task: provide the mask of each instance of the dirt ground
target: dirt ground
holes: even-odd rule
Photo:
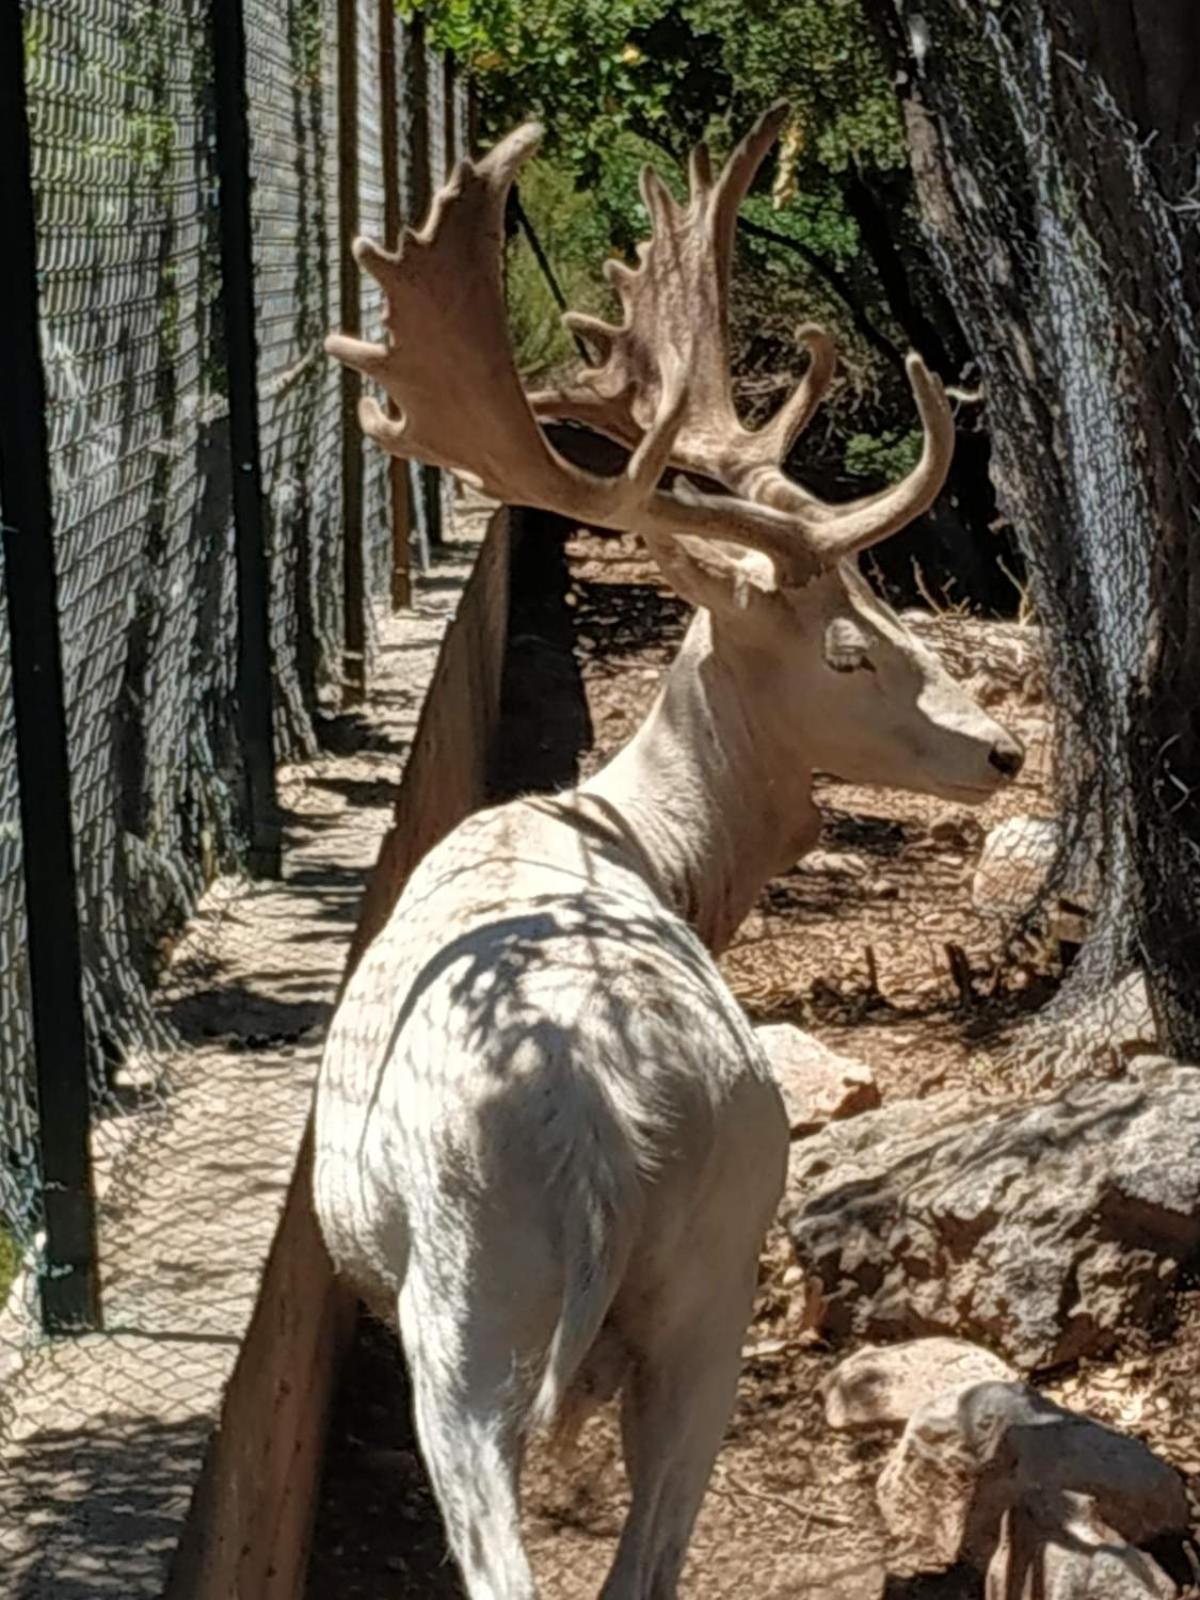
[[[731,986],[755,1020],[791,1020],[873,1067],[885,1102],[959,1084],[994,1094],[1008,1090],[1013,1038],[1058,982],[1053,958],[1036,952],[1025,962],[1005,957],[1005,931],[970,910],[970,876],[983,832],[1006,815],[1053,815],[1048,710],[1025,669],[989,685],[992,712],[1025,739],[1029,759],[1018,783],[979,811],[907,795],[822,783],[818,796],[826,824],[818,850],[767,887],[723,963]],[[824,1427],[818,1384],[845,1351],[829,1351],[806,1330],[788,1243],[779,1231],[767,1241],[755,1319],[747,1335],[739,1402],[691,1546],[682,1592],[690,1600],[751,1595],[761,1600],[807,1595],[953,1600],[982,1594],[982,1581],[965,1570],[923,1579],[898,1571],[874,1503],[874,1483],[891,1442],[887,1435],[841,1436]],[[524,784],[563,783],[593,770],[633,732],[686,626],[687,609],[662,586],[632,540],[576,535],[569,544],[569,575],[554,564],[547,541],[526,554],[535,578],[514,630],[500,794]],[[388,1333],[363,1324],[335,1418],[310,1576],[309,1600],[391,1600],[460,1593],[411,1435],[400,1363]],[[1049,1375],[1042,1386],[1052,1397],[1140,1435],[1189,1477],[1194,1506],[1200,1506],[1200,1421],[1191,1398],[1200,1357],[1200,1286],[1180,1294],[1174,1324],[1153,1337],[1134,1331],[1110,1360]],[[588,1424],[569,1467],[533,1449],[526,1477],[525,1517],[532,1560],[546,1600],[594,1596],[602,1583],[627,1502],[614,1417],[603,1414]],[[978,665],[979,625],[945,619],[945,655],[953,669]],[[1200,1568],[1183,1547],[1164,1556],[1189,1587]]]

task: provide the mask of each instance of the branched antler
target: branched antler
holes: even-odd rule
[[[922,461],[899,485],[845,506],[828,506],[784,474],[780,463],[819,403],[833,371],[833,341],[817,327],[802,328],[811,363],[795,393],[763,429],[748,430],[735,414],[729,370],[728,299],[736,211],[784,117],[778,108],[760,120],[714,181],[704,145],[692,153],[689,204],[680,206],[653,172],[643,173],[643,190],[654,227],[635,270],[613,262],[606,269],[625,306],[623,326],[572,316],[572,325],[605,353],[603,364],[585,370],[573,386],[526,397],[517,374],[507,332],[501,270],[504,201],[517,171],[537,146],[542,131],[532,123],[513,132],[479,162],[463,161],[437,196],[422,231],[406,230],[396,255],[362,239],[355,242],[355,257],[385,290],[386,346],[333,334],[326,350],[382,385],[400,414],[389,418],[373,399],[359,405],[363,430],[390,452],[452,468],[507,502],[538,505],[598,526],[639,530],[651,538],[687,536],[736,542],[766,552],[786,572],[805,574],[882,538],[926,509],[942,486],[953,446],[953,426],[941,387],[915,355],[907,364],[926,434]],[[624,473],[614,478],[586,473],[555,452],[537,423],[540,417],[581,420],[627,444],[633,452]],[[668,465],[715,480],[731,491],[728,496],[702,495],[681,478],[671,494],[657,486]]]
[[[832,378],[835,360],[834,342],[822,328],[807,323],[796,335],[809,347],[810,365],[795,392],[764,427],[750,431],[739,420],[732,396],[728,305],[737,211],[762,161],[787,119],[786,105],[769,110],[737,147],[715,181],[707,146],[699,144],[691,155],[687,205],[677,202],[652,168],[642,171],[642,193],[652,224],[651,238],[639,248],[639,266],[606,263],[605,273],[621,300],[625,319],[620,326],[570,313],[566,321],[604,357],[599,364],[581,371],[569,386],[532,394],[531,405],[542,420],[579,420],[633,448],[643,434],[659,391],[654,379],[656,350],[667,344],[681,352],[691,380],[670,457],[672,466],[714,479],[737,496],[805,520],[807,553],[827,562],[880,541],[927,509],[941,489],[953,452],[953,423],[940,383],[914,354],[906,363],[925,433],[923,457],[909,476],[887,490],[841,506],[827,505],[786,475],[781,465],[796,438],[811,419]],[[689,504],[712,503],[691,494]]]
[[[682,411],[684,371],[671,350],[662,351],[658,403],[622,476],[602,479],[579,470],[552,450],[530,411],[513,362],[507,334],[501,271],[504,203],[516,171],[538,145],[542,129],[530,123],[507,137],[480,163],[463,162],[435,198],[425,228],[405,231],[400,251],[393,256],[365,238],[354,241],[355,258],[383,287],[389,345],[377,345],[336,334],[326,340],[326,351],[380,383],[399,408],[399,417],[388,417],[374,399],[363,398],[359,411],[362,429],[389,452],[458,470],[510,503],[530,502],[565,509],[585,520],[621,525],[649,497],[661,476]]]
[[[814,413],[832,377],[835,359],[833,341],[821,328],[806,324],[797,334],[810,348],[810,367],[795,392],[766,426],[754,432],[739,420],[732,395],[728,305],[735,226],[740,203],[786,118],[787,107],[776,107],[759,120],[714,182],[708,148],[699,144],[691,155],[689,200],[680,206],[653,168],[642,170],[641,191],[652,225],[652,237],[640,247],[636,270],[615,261],[605,262],[604,274],[623,302],[624,321],[621,327],[571,312],[563,320],[604,357],[599,365],[583,369],[567,387],[531,394],[533,410],[544,419],[581,421],[631,447],[642,437],[658,396],[657,351],[667,345],[681,352],[689,375],[687,406],[671,452],[673,466],[714,479],[738,494],[761,466],[777,466]]]

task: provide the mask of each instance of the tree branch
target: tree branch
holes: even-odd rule
[[[856,297],[852,286],[844,275],[826,262],[812,249],[798,240],[742,216],[738,220],[738,227],[748,235],[788,249],[802,258],[812,271],[837,297],[848,309],[854,326],[866,343],[897,369],[904,370],[904,358],[897,346],[875,326]]]

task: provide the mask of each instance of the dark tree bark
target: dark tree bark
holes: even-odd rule
[[[1191,0],[1013,0],[1000,11],[966,0],[866,0],[895,61],[925,222],[949,290],[985,376],[998,496],[1028,550],[1067,722],[1063,797],[1077,826],[1101,852],[1107,886],[1101,935],[1080,968],[1080,982],[1096,981],[1130,957],[1144,962],[1165,1040],[1180,1053],[1200,1057],[1200,341],[1200,225],[1196,137],[1200,122],[1200,8]]]

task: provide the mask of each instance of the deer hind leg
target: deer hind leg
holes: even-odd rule
[[[677,1192],[665,1199],[666,1214],[688,1216],[687,1228],[631,1265],[612,1313],[630,1348],[630,1368],[622,1393],[622,1437],[633,1502],[600,1600],[673,1600],[693,1529],[736,1398],[742,1345],[752,1312],[762,1243],[782,1191],[788,1152],[788,1128],[775,1087],[748,1083],[723,1122],[724,1149],[700,1192]],[[642,1237],[664,1239],[652,1216]]]
[[[520,1533],[519,1488],[525,1437],[554,1320],[539,1328],[531,1303],[514,1287],[511,1298],[480,1284],[448,1286],[441,1271],[426,1285],[415,1262],[399,1298],[400,1326],[411,1375],[416,1433],[443,1519],[446,1536],[470,1600],[535,1600],[536,1588]]]
[[[642,1350],[623,1395],[622,1428],[625,1458],[633,1493],[631,1508],[601,1600],[673,1600],[691,1534],[736,1397],[741,1347],[749,1311],[749,1295],[739,1295],[737,1306],[711,1306],[660,1342]]]
[[[744,1334],[751,1312],[762,1232],[755,1230],[734,1266],[724,1271],[698,1251],[690,1285],[666,1284],[637,1337],[632,1368],[623,1392],[621,1423],[626,1466],[632,1489],[632,1505],[601,1600],[673,1600],[694,1523],[735,1401]]]

